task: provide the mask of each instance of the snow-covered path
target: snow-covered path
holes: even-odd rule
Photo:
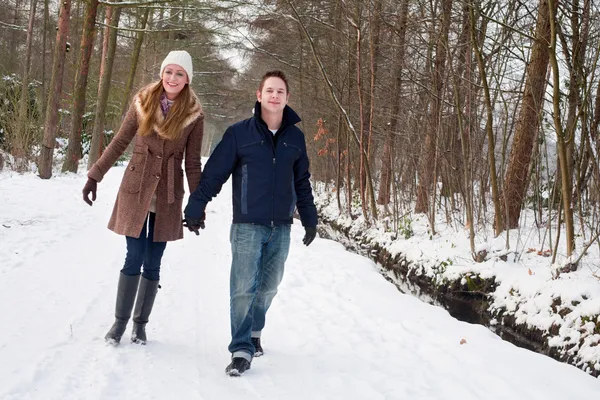
[[[126,240],[105,229],[123,169],[114,167],[99,186],[98,201],[91,209],[79,198],[85,177],[70,175],[43,181],[32,175],[0,174],[0,400],[50,399],[363,399],[367,400],[390,399],[585,399],[599,396],[600,382],[577,369],[503,342],[486,328],[459,322],[442,310],[402,294],[378,274],[371,261],[345,251],[340,244],[319,238],[308,248],[301,245],[303,231],[299,223],[293,226],[292,247],[280,291],[269,313],[263,337],[265,356],[254,360],[252,367],[242,378],[228,378],[223,371],[228,362],[229,322],[229,271],[230,183],[226,184],[219,198],[208,206],[207,227],[199,237],[187,234],[184,240],[169,244],[163,260],[160,289],[148,328],[149,342],[147,346],[129,344],[129,330],[117,349],[104,343],[103,336],[112,322],[118,273],[124,258]]]

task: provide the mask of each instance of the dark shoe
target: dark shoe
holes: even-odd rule
[[[130,318],[140,278],[140,275],[132,276],[128,276],[121,273],[119,278],[115,311],[115,321],[109,331],[105,336],[105,340],[109,343],[115,345],[119,344],[122,336],[126,329],[127,324]]]
[[[133,328],[131,336],[131,342],[134,343],[144,345],[147,343],[147,338],[145,330],[145,325],[147,324],[139,324],[135,322],[133,324]]]
[[[260,338],[253,338],[255,337],[251,338],[253,344],[255,348],[254,358],[255,357],[259,357],[263,355],[264,354],[263,347],[262,349]]]
[[[149,318],[159,286],[159,281],[151,281],[142,276],[139,287],[135,306],[133,319],[134,323],[131,340],[134,343],[145,345],[147,341],[145,327]]]
[[[230,376],[239,376],[243,374],[247,370],[251,368],[251,362],[246,359],[242,357],[234,357],[231,362],[226,368],[225,372]]]

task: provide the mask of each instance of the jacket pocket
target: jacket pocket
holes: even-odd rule
[[[241,213],[245,215],[248,214],[248,167],[245,163],[242,167],[241,191]]]
[[[137,165],[131,162],[128,165],[121,184],[121,188],[124,192],[132,194],[139,193],[141,189],[142,179],[142,173],[143,165]]]
[[[292,178],[291,183],[291,187],[292,201],[289,209],[289,213],[288,214],[290,218],[293,217],[294,211],[296,207],[297,201],[297,197],[295,189],[295,181],[293,177]]]
[[[283,142],[284,146],[285,147],[294,151],[298,157],[302,152],[302,150],[298,146],[291,144],[287,142]]]
[[[259,140],[261,141],[256,141],[244,144],[239,147],[240,149],[244,149],[244,148],[256,145],[262,145],[264,144],[264,140]]]
[[[142,144],[136,144],[135,148],[134,146],[132,157],[131,160],[134,164],[138,164],[143,165],[147,157],[148,153],[148,145]]]
[[[184,198],[185,193],[184,184],[184,173],[182,169],[178,167],[175,168],[174,179],[174,194],[175,198],[180,200]]]

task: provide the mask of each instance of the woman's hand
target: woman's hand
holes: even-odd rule
[[[91,178],[88,178],[88,179],[82,191],[83,195],[83,199],[88,205],[92,206],[94,201],[96,200],[97,182]],[[90,201],[89,196],[90,192],[92,194],[92,198]]]

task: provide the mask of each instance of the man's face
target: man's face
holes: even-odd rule
[[[257,99],[261,104],[262,111],[273,113],[282,113],[284,108],[287,104],[289,97],[289,93],[287,93],[285,82],[281,78],[275,77],[269,77],[264,82],[262,90],[257,90]]]

